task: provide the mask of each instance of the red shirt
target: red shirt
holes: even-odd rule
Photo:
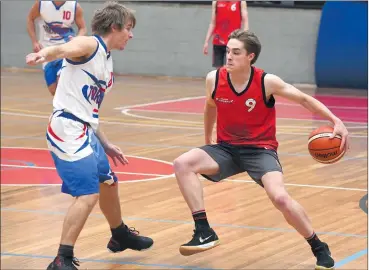
[[[215,26],[213,34],[214,34],[213,43],[215,45],[226,45],[228,41],[228,37],[232,31],[236,30],[241,28],[241,23],[242,19],[241,12],[241,1],[216,1],[216,19]]]
[[[276,137],[276,113],[274,105],[275,101],[272,95],[267,103],[264,84],[264,77],[266,74],[263,70],[252,66],[249,82],[245,89],[241,92],[237,93],[231,82],[229,74],[224,66],[217,71],[216,78],[215,89],[212,95],[217,108],[217,143],[224,142],[234,145],[240,145],[277,150],[278,144]]]

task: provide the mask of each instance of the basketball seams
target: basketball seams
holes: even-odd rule
[[[320,149],[308,148],[308,150],[317,151],[322,151],[335,149],[339,149],[340,147],[341,146],[337,146],[335,147],[330,148]]]
[[[326,132],[322,133],[316,134],[315,135],[309,138],[308,143],[308,144],[313,141],[319,138],[328,137],[329,137],[333,134],[331,133]],[[341,136],[339,135],[335,135],[334,139],[335,138],[341,139]]]

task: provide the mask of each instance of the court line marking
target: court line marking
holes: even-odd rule
[[[150,120],[160,121],[164,121],[178,123],[200,124],[203,122],[196,121],[192,121],[180,120],[164,118],[158,118],[146,116],[142,116],[137,114],[132,113],[130,109],[125,109],[121,111],[122,114],[130,117],[135,118]],[[278,117],[277,120],[279,119],[284,120],[292,120],[305,121],[324,122],[329,122],[328,120],[320,119],[310,119],[296,118],[292,118]],[[357,124],[364,123],[366,122],[358,122],[342,121],[345,123],[353,123]],[[147,110],[148,113],[151,110]],[[298,126],[295,127],[298,128]]]
[[[184,112],[174,111],[154,110],[136,109],[130,110],[132,109],[124,109],[125,113],[127,113],[131,111],[140,112],[149,112],[171,114],[178,114],[197,115],[203,115],[203,113]],[[309,129],[313,127],[318,127],[318,125],[307,125],[301,126],[293,125],[295,126],[281,125],[277,125],[277,127],[282,128],[300,128]],[[318,119],[317,120],[311,119],[303,119],[281,118],[277,118],[277,122],[279,119],[284,120],[293,120],[302,121],[300,120],[309,121],[324,121],[329,122],[328,120],[324,120]],[[363,121],[362,125],[358,126],[346,126],[347,128],[352,129],[367,129],[368,127]],[[157,119],[161,119],[163,118],[159,118]],[[195,122],[198,123],[200,122]]]
[[[20,165],[4,164],[0,164],[0,166],[4,167],[19,168],[24,168],[46,170],[56,170],[56,168],[54,167],[33,166],[31,164],[30,166],[24,165]],[[124,172],[114,171],[115,174],[120,174],[133,175],[152,176],[156,176],[161,177],[165,176],[169,176],[171,175],[156,174],[142,173]]]
[[[119,122],[113,121],[101,120],[98,122],[111,125],[135,126],[138,127],[145,127],[162,128],[177,129],[198,130],[203,130],[203,128],[199,127],[184,126],[164,125],[153,124],[135,123],[129,123]],[[5,112],[1,111],[1,114],[15,116],[21,116],[35,118],[40,118],[49,119],[49,116],[43,115],[29,114],[21,113]]]
[[[214,268],[203,268],[195,266],[177,265],[166,264],[154,263],[143,263],[139,262],[123,261],[117,260],[95,259],[81,258],[77,259],[81,262],[86,262],[103,263],[121,265],[134,265],[152,267],[162,268],[177,269],[181,269],[210,270],[217,270]],[[1,252],[0,255],[3,256],[24,257],[42,259],[49,259],[54,260],[55,256],[44,255],[26,254],[17,253]],[[81,264],[80,269],[84,268]]]
[[[285,183],[286,186],[305,187],[313,188],[330,189],[340,190],[357,191],[363,191],[367,192],[367,189],[353,188],[338,187],[332,186],[311,185],[305,184],[301,184]],[[165,175],[162,177],[148,179],[124,181],[119,181],[119,183],[131,183],[151,181],[160,180],[166,178],[175,177],[174,173],[169,175]],[[1,186],[58,186],[62,184],[60,184],[1,184]],[[0,149],[20,149],[39,150],[48,151],[50,150],[44,148],[22,147],[10,147],[2,146]],[[251,183],[256,184],[255,182],[251,180],[235,179],[226,179],[222,181],[229,182]],[[169,165],[172,165],[172,163],[165,161],[149,158],[142,157],[132,156],[127,155],[127,157],[132,157],[150,160],[165,163]],[[200,177],[201,181],[206,179],[204,177]]]
[[[199,130],[203,130],[203,127],[184,126],[164,125],[151,124],[137,123],[129,123],[110,121],[104,120],[100,120],[100,124],[101,123],[112,125],[134,126],[141,127],[148,127],[161,128],[180,129]],[[49,119],[49,116],[43,115],[30,114],[20,113],[7,112],[1,111],[1,114],[15,116],[21,116],[33,118],[40,118]],[[295,135],[308,136],[308,134],[307,133],[287,132],[283,132],[277,131],[277,135],[281,134],[286,135]],[[366,138],[369,136],[365,135],[351,135],[350,138]],[[298,119],[294,119],[292,120],[296,120]]]
[[[138,118],[155,120],[172,121],[182,123],[188,123],[187,121],[179,120],[155,118],[145,117],[136,115],[132,113],[127,113],[132,109],[147,106],[162,104],[172,103],[190,100],[200,99],[201,98],[205,98],[205,96],[197,96],[195,97],[190,97],[175,99],[159,101],[139,104],[129,105],[121,107],[117,107],[113,109],[117,110],[121,110],[121,113],[131,117],[135,117]],[[330,106],[327,108],[355,109],[363,109],[368,110],[368,108],[366,107],[360,107]],[[279,102],[277,100],[276,104],[278,105],[299,106],[301,106],[299,104]],[[364,123],[366,122],[348,121],[343,121],[346,123]],[[291,118],[283,118],[279,117],[279,119],[282,119],[291,120]],[[316,121],[323,122],[321,121],[326,121],[328,120],[323,120],[317,119]],[[294,118],[294,120],[308,120],[306,119],[299,119]],[[365,97],[361,98],[365,100]],[[149,111],[151,110],[146,110]]]
[[[364,249],[345,258],[335,263],[335,268],[340,268],[345,265],[365,255],[366,255],[368,250],[366,249]]]
[[[153,102],[138,104],[130,105],[119,107],[114,108],[114,110],[121,110],[125,109],[134,108],[145,106],[155,105],[162,104],[178,102],[189,100],[193,100],[203,98],[206,96],[197,96],[195,97],[188,97],[175,99],[165,100]]]
[[[197,146],[194,146],[189,145],[187,146],[181,145],[159,144],[153,144],[135,143],[131,143],[124,141],[112,140],[114,143],[127,146],[153,147],[154,148],[172,149],[175,148],[192,149]],[[45,140],[45,136],[33,136],[29,137],[25,136],[11,136],[1,135],[0,137],[6,139],[17,139],[38,140]],[[286,156],[307,157],[311,158],[311,155],[307,153],[306,154],[302,153],[294,153],[284,152],[278,151],[278,155],[281,156]],[[368,161],[368,157],[343,157],[340,161],[363,160]],[[329,166],[333,166],[336,164],[340,164],[338,163],[332,163],[334,164],[329,164]],[[197,136],[193,134],[191,135],[186,135],[188,136]],[[199,133],[198,135],[203,135],[203,133]],[[185,138],[187,136],[185,135],[184,135]],[[324,165],[322,166],[326,166],[328,165]]]
[[[127,109],[125,109],[121,111],[122,114],[128,116],[135,118],[144,119],[160,121],[166,121],[182,123],[198,124],[201,122],[197,121],[193,121],[179,120],[163,118],[159,118],[144,116],[142,116],[128,112],[131,110]]]
[[[242,229],[272,231],[287,232],[292,233],[296,233],[296,230],[287,228],[269,227],[254,226],[242,225],[226,224],[220,223],[209,223],[213,227],[218,227],[233,228]],[[5,207],[1,207],[0,210],[6,212],[31,213],[50,215],[65,215],[67,211],[54,211],[38,209],[37,210],[31,209],[22,209]],[[156,222],[160,223],[183,224],[188,224],[193,226],[193,221],[177,220],[159,219],[149,218],[135,217],[127,216],[123,216],[122,219],[124,220],[139,221]],[[347,237],[359,238],[366,239],[368,235],[360,234],[355,234],[336,232],[326,232],[316,232],[316,234],[321,235],[329,235]],[[103,214],[99,213],[91,213],[90,216],[101,218],[105,218]]]
[[[357,191],[361,191],[365,192],[369,191],[367,189],[355,188],[348,188],[342,187],[328,186],[316,185],[300,184],[284,183],[285,186],[303,187],[314,188],[329,189],[340,190]],[[253,180],[235,179],[226,179],[222,181],[233,182],[250,183],[254,183],[256,184]]]
[[[156,181],[172,177],[174,177],[174,173],[170,174],[163,175],[159,174],[154,174],[136,173],[120,172],[116,172],[114,173],[121,174],[143,175],[152,176],[159,176],[157,177],[145,179],[135,180],[119,181],[119,183],[126,183],[130,182],[132,183],[143,182]],[[56,169],[57,168],[47,167],[27,166],[6,164],[1,164],[1,166],[8,167],[30,168],[31,169]],[[134,158],[152,161],[167,164],[172,166],[172,163],[162,160],[144,157],[142,157],[131,155],[124,155],[128,158],[132,157]],[[1,186],[41,186],[58,185],[62,185],[60,184],[1,184]],[[42,148],[14,147],[3,147],[3,145],[0,149],[21,149],[38,150],[49,151],[49,149]]]
[[[163,104],[179,102],[191,100],[201,99],[201,98],[205,99],[207,97],[205,96],[197,96],[193,97],[189,97],[174,99],[152,102],[137,104],[118,107],[114,108],[114,110],[119,110],[130,109],[139,107],[156,105]],[[360,110],[360,109],[364,110],[368,110],[368,108],[366,107],[362,107],[342,106],[338,106],[332,105],[334,106],[329,106],[325,105],[329,108],[345,109],[356,110]],[[301,106],[298,104],[294,103],[278,102],[278,99],[276,102],[277,105],[296,106]],[[325,97],[332,97],[332,95],[329,95]],[[361,97],[360,99],[365,99],[365,97]]]

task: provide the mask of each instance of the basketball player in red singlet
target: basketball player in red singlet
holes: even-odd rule
[[[212,1],[212,15],[205,41],[203,49],[203,52],[206,56],[208,53],[208,44],[211,37],[213,36],[213,59],[212,63],[213,67],[218,68],[224,65],[225,61],[226,49],[226,45],[228,41],[228,37],[231,32],[237,29],[240,29],[243,24],[244,26],[244,30],[248,30],[248,19],[247,6],[246,1]]]
[[[175,174],[181,191],[192,213],[195,224],[195,231],[192,240],[180,247],[180,254],[189,255],[210,249],[219,244],[218,236],[209,225],[204,207],[203,192],[197,173],[212,181],[217,182],[230,176],[243,172],[247,172],[253,180],[264,188],[269,198],[277,209],[283,214],[287,222],[297,230],[309,243],[312,251],[317,260],[316,269],[333,269],[334,263],[327,244],[320,241],[313,229],[310,221],[301,205],[289,196],[284,186],[282,168],[277,155],[278,143],[276,139],[276,114],[274,106],[275,101],[273,96],[278,95],[300,104],[307,109],[334,123],[334,130],[332,138],[337,134],[342,136],[341,148],[348,147],[348,132],[341,120],[334,115],[325,105],[274,75],[265,73],[262,69],[253,66],[261,52],[261,45],[257,37],[251,32],[238,29],[231,34],[227,46],[227,61],[225,66],[208,74],[206,80],[207,98],[204,115],[205,141],[206,145],[183,154],[174,161]],[[212,142],[212,131],[217,120],[217,143]]]

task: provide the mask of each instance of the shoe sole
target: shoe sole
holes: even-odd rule
[[[153,246],[152,244],[151,246],[145,249],[137,250],[131,249],[131,250],[140,252],[150,250]],[[126,250],[131,248],[129,248],[125,249],[121,251],[112,251],[111,249],[107,248],[108,252],[113,253],[119,253],[124,251]]]
[[[220,240],[216,240],[207,244],[206,245],[205,247],[193,246],[195,247],[187,246],[181,246],[179,249],[180,254],[184,256],[188,256],[202,252],[206,251],[215,247],[219,245],[220,244]]]
[[[335,269],[334,266],[329,268],[328,266],[328,268],[326,267],[315,265],[315,270],[328,270]]]

